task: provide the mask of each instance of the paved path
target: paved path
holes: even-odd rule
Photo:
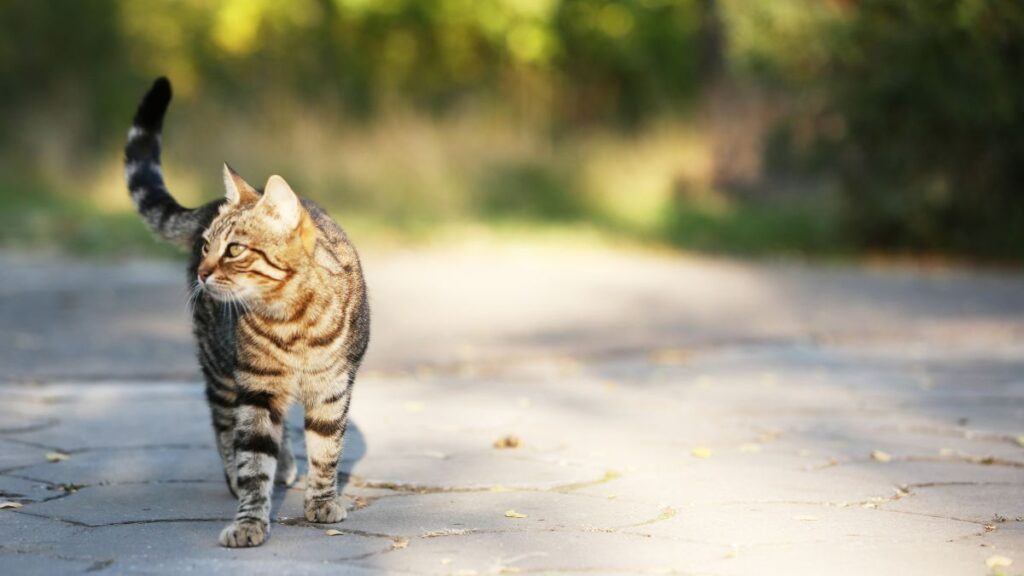
[[[376,318],[370,356],[356,392],[344,471],[352,510],[336,536],[302,520],[300,487],[277,493],[271,539],[259,550],[217,548],[215,537],[234,509],[220,476],[192,354],[178,266],[161,263],[92,264],[0,255],[0,395],[0,500],[23,506],[0,510],[0,574],[66,573],[427,574],[555,573],[588,574],[1024,574],[1024,277],[1018,275],[762,265],[693,258],[482,247],[365,256]],[[508,435],[519,439],[519,447],[493,447]]]

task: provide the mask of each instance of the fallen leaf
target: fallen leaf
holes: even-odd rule
[[[398,550],[407,548],[409,544],[409,538],[399,537],[394,540],[392,544],[392,550]]]
[[[516,512],[514,509],[509,509],[504,514],[506,518],[520,519],[527,518],[527,515]]]
[[[50,452],[46,453],[45,457],[49,462],[54,463],[64,461],[70,458],[70,456],[66,454],[59,452]]]
[[[516,436],[512,435],[507,435],[500,438],[493,443],[493,447],[496,449],[514,449],[520,447],[521,443],[520,439]]]
[[[690,358],[691,354],[685,350],[679,349],[662,349],[652,352],[648,357],[650,361],[657,364],[670,365],[676,365],[685,364]]]
[[[327,536],[335,536],[344,535],[344,532],[334,529],[330,529],[325,532]]]
[[[10,501],[2,501],[0,504],[0,509],[15,509],[23,507],[21,503]]]
[[[986,559],[985,563],[987,567],[991,570],[997,568],[1003,568],[1008,567],[1014,563],[1012,559],[1005,556],[999,555],[993,555]]]
[[[876,461],[884,463],[888,463],[892,460],[892,456],[884,451],[876,450],[871,452],[871,458]]]
[[[697,458],[706,459],[711,457],[713,453],[711,449],[707,447],[700,446],[695,448],[691,451],[691,455]]]
[[[426,539],[439,537],[464,535],[470,533],[470,530],[466,529],[450,528],[440,530],[424,532],[420,537]]]
[[[1024,448],[1024,435],[1020,435],[1015,438],[1016,443],[1020,446]]]

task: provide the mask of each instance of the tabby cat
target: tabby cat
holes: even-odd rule
[[[125,179],[135,206],[153,233],[192,252],[187,277],[193,292],[193,327],[216,439],[228,487],[239,501],[234,521],[220,533],[220,544],[229,547],[259,546],[269,535],[272,483],[291,485],[296,479],[296,467],[286,434],[285,413],[293,399],[303,402],[308,471],[304,500],[305,518],[312,523],[334,523],[345,519],[346,509],[336,483],[354,380],[369,339],[369,307],[358,255],[341,228],[314,202],[298,198],[281,176],[271,176],[260,193],[225,164],[223,170],[226,197],[191,210],[178,204],[165,187],[160,166],[160,133],[171,94],[170,82],[162,77],[155,82],[138,107],[125,150]]]

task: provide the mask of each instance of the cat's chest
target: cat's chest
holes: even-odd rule
[[[252,317],[242,317],[235,328],[235,344],[239,356],[259,358],[261,361],[286,367],[294,371],[303,371],[311,367],[315,369],[332,362],[343,352],[344,324],[341,315],[319,314],[310,321],[304,322],[274,322]]]

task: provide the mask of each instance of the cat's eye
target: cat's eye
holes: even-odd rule
[[[206,256],[208,254],[210,246],[209,247],[209,242],[204,242],[201,248],[201,254],[202,256]]]
[[[227,248],[227,255],[232,258],[237,257],[244,253],[247,249],[247,247],[241,244],[237,243],[231,243]]]

